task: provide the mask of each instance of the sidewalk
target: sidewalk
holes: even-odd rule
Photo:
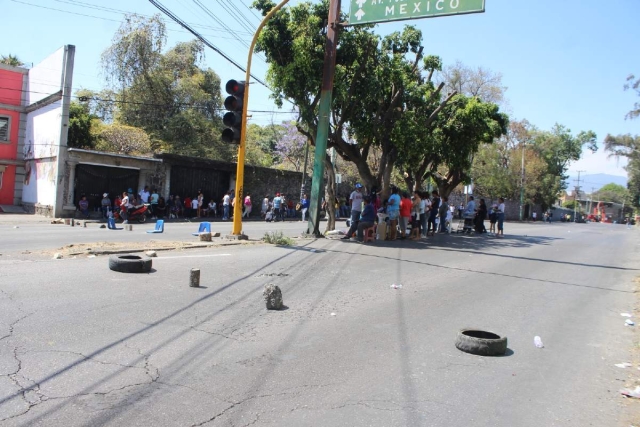
[[[46,224],[50,223],[54,219],[38,215],[25,213],[0,213],[0,225],[30,224]]]

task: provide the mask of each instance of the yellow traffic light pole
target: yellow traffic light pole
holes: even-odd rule
[[[289,2],[289,0],[283,0],[270,11],[269,11],[260,24],[257,29],[249,49],[245,81],[245,89],[243,101],[242,118],[240,142],[238,152],[234,206],[233,215],[233,223],[232,236],[242,236],[242,207],[244,203],[244,166],[246,146],[247,113],[250,83],[250,72],[252,61],[252,54],[262,29],[274,14],[278,12],[281,8]]]

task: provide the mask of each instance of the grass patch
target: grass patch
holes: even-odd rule
[[[267,243],[278,245],[286,246],[293,245],[294,241],[290,238],[283,235],[282,231],[274,231],[272,232],[266,232],[262,240]]]

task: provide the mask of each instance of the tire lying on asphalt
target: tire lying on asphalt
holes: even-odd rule
[[[473,329],[464,329],[459,331],[456,338],[455,345],[459,350],[472,354],[483,356],[495,356],[504,355],[507,349],[507,337],[502,337],[496,333]]]
[[[147,273],[151,271],[152,261],[149,257],[129,254],[110,255],[109,262],[109,267],[111,270],[125,273]]]

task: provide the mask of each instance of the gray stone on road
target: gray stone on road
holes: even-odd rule
[[[422,242],[379,242],[364,244],[325,239],[301,242],[295,247],[270,246],[224,247],[158,253],[151,274],[124,274],[108,270],[108,257],[50,259],[18,257],[0,258],[0,426],[83,426],[87,425],[220,426],[272,425],[293,426],[541,426],[564,425],[623,426],[625,401],[617,390],[632,384],[636,369],[622,370],[613,365],[631,360],[630,350],[636,334],[619,313],[633,312],[640,254],[637,231],[609,224],[507,224],[505,238],[439,235]],[[465,327],[481,328],[509,336],[507,357],[480,357],[458,351],[453,344],[458,330]],[[287,310],[266,311],[262,292],[266,283],[278,284],[287,299]],[[200,288],[185,286],[191,268],[201,269]],[[535,348],[533,338],[541,335],[545,348]],[[390,289],[391,283],[403,283],[402,289]]]

